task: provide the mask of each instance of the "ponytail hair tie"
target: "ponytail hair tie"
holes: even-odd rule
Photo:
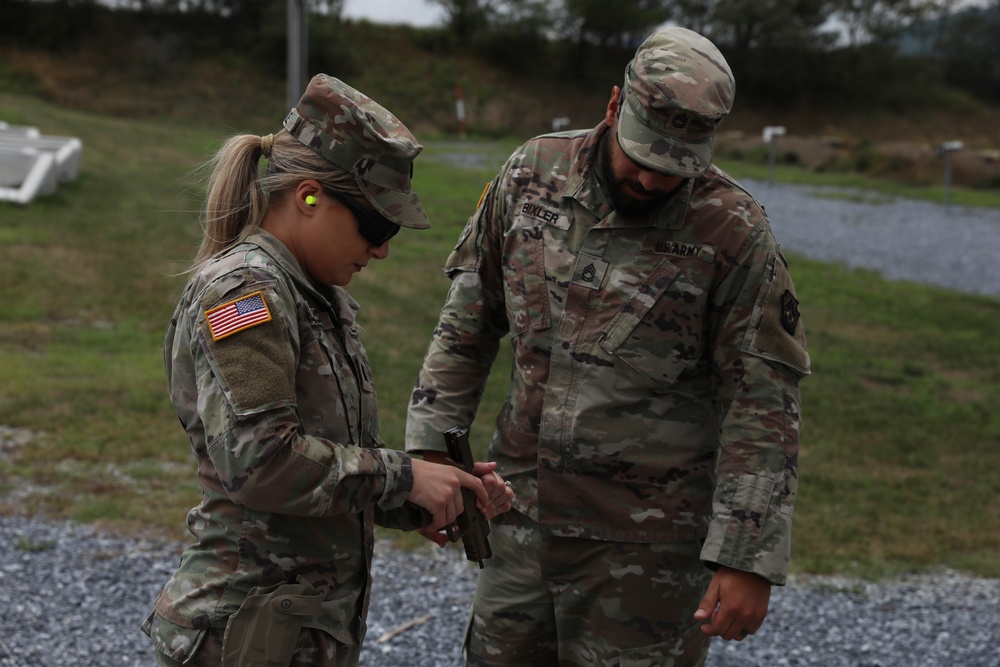
[[[262,157],[269,159],[271,155],[274,139],[274,134],[269,134],[261,137],[260,148]]]

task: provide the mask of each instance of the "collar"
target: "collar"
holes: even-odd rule
[[[360,306],[347,291],[338,286],[322,285],[313,280],[302,268],[289,249],[273,235],[262,229],[257,229],[243,242],[256,246],[273,259],[276,264],[304,291],[339,313],[342,320],[345,318],[353,322]]]

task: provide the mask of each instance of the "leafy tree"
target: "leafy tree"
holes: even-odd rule
[[[549,56],[550,36],[554,20],[551,3],[546,0],[505,0],[496,4],[494,13],[490,18],[490,24],[474,40],[474,47],[491,61],[499,64],[508,70],[520,72],[530,77],[538,73],[538,64]]]
[[[945,74],[946,80],[985,99],[1000,103],[1000,15],[1000,0],[993,0],[987,6],[970,8],[954,16],[949,22],[940,46],[945,62]]]
[[[821,48],[833,42],[831,31],[825,27],[833,0],[675,0],[673,10],[673,19],[680,24],[706,35],[718,44],[740,51],[759,48],[784,50]]]
[[[101,16],[108,11],[94,0],[53,0],[49,2],[34,2],[30,0],[0,0],[0,45],[7,46],[17,45],[63,53],[75,50],[86,38],[88,33],[94,30]]]
[[[783,50],[794,49],[808,49],[826,41],[821,29],[827,20],[829,0],[720,0],[716,12],[716,25],[720,33],[718,39],[738,50],[753,48],[766,48]]]
[[[462,40],[467,40],[486,29],[490,24],[492,16],[501,4],[500,0],[430,0],[443,8],[448,18],[447,24],[452,33]]]
[[[833,0],[834,9],[833,16],[837,22],[843,26],[845,38],[849,46],[857,46],[867,43],[888,43],[899,34],[902,29],[920,22],[932,16],[947,12],[957,4],[957,0]]]
[[[562,34],[581,44],[587,43],[603,47],[634,47],[655,27],[665,22],[671,16],[670,2],[666,0],[618,0],[612,3],[605,0],[563,0],[563,17]]]
[[[748,100],[762,108],[781,107],[821,98],[830,90],[823,55],[836,39],[827,22],[833,0],[674,0],[672,21],[708,36],[716,44],[727,58],[736,78],[739,100]]]

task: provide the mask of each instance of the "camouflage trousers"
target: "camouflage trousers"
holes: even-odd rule
[[[475,666],[534,667],[696,667],[704,665],[710,640],[692,617],[713,574],[700,561],[699,543],[642,544],[624,543],[541,535],[535,522],[512,510],[492,521],[490,539],[493,555],[480,573],[465,642],[466,664]]]
[[[360,648],[356,646],[347,646],[338,642],[332,637],[318,629],[302,628],[289,667],[356,667],[360,658]],[[156,666],[161,667],[219,667],[222,662],[222,650],[223,630],[207,632],[196,652],[188,661],[183,663],[171,659],[159,651],[154,651],[156,655]]]

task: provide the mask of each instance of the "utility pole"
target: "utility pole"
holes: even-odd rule
[[[287,107],[291,108],[295,106],[303,93],[307,82],[306,78],[308,45],[308,21],[307,0],[288,0],[287,15]]]

